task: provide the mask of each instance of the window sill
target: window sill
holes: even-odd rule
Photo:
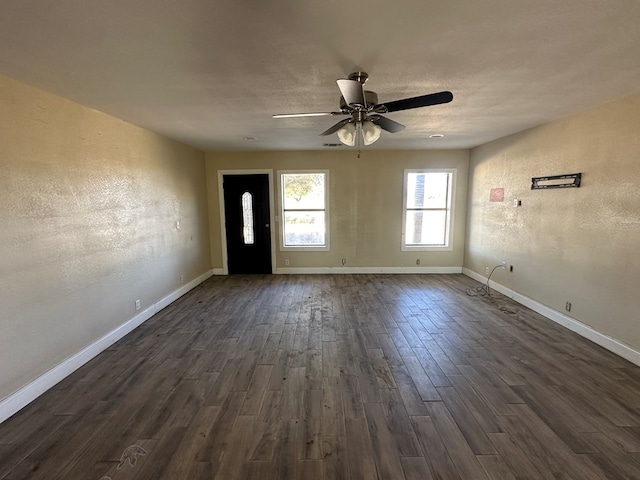
[[[450,246],[433,246],[421,245],[411,246],[405,245],[401,247],[401,251],[452,251],[454,247]]]
[[[296,251],[305,252],[326,251],[330,251],[329,246],[280,246],[280,251]]]

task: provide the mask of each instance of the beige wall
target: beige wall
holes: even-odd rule
[[[207,176],[209,191],[209,207],[213,266],[222,269],[221,233],[218,196],[218,170],[259,169],[273,169],[275,178],[278,170],[329,169],[330,185],[330,251],[309,252],[281,251],[279,242],[276,249],[276,267],[285,268],[284,258],[289,258],[291,268],[342,267],[341,258],[347,259],[347,268],[372,267],[416,268],[416,259],[421,259],[421,267],[461,267],[463,259],[468,167],[468,151],[399,151],[389,152],[368,150],[364,147],[360,160],[356,156],[356,149],[328,152],[213,152],[207,154]],[[457,168],[457,178],[453,232],[453,250],[445,252],[402,252],[401,245],[403,171],[412,168]]]
[[[484,145],[471,151],[469,202],[465,260],[465,267],[484,275],[485,266],[492,266],[504,260],[514,265],[514,273],[497,270],[493,280],[542,304],[564,313],[567,300],[572,303],[571,317],[636,349],[640,349],[640,197],[640,94],[580,114]],[[531,177],[577,172],[583,173],[581,188],[530,191]],[[489,190],[498,187],[505,188],[505,203],[489,203]],[[522,199],[522,207],[514,208],[511,201],[515,198]]]
[[[142,310],[179,287],[181,273],[187,282],[210,269],[204,154],[109,116],[0,76],[0,280],[0,401],[135,315],[134,300],[140,298]],[[175,221],[180,221],[181,230],[175,228]]]

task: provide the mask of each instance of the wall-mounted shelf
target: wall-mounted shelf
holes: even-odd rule
[[[567,188],[580,187],[581,181],[581,173],[576,173],[572,174],[558,175],[553,176],[537,177],[532,177],[531,190],[539,189],[562,188]]]

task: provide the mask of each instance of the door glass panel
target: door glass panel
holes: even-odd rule
[[[254,244],[254,231],[253,208],[252,194],[246,191],[242,196],[242,205],[243,227],[243,240],[245,245],[250,245]]]

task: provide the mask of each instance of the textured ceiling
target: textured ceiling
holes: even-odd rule
[[[295,150],[322,149],[325,142],[337,142],[337,136],[321,137],[317,135],[336,122],[337,118],[271,119],[274,113],[336,110],[340,94],[335,81],[358,69],[370,73],[367,89],[378,92],[380,103],[449,89],[455,96],[450,104],[392,113],[388,117],[408,127],[398,134],[386,134],[370,148],[390,149],[467,148],[599,105],[640,90],[640,2],[636,0],[423,0],[394,2],[387,0],[316,0],[2,0],[0,7],[0,73],[7,75],[204,150]],[[432,133],[445,134],[443,139],[428,139]]]

